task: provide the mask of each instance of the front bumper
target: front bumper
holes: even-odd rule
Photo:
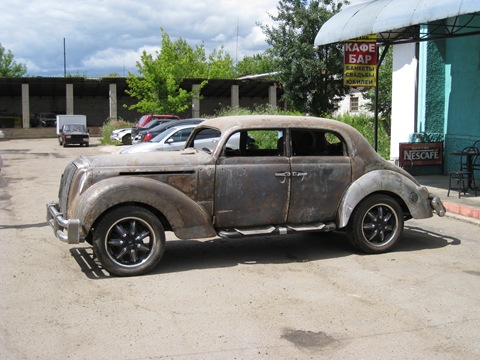
[[[432,208],[438,216],[443,217],[446,213],[446,209],[441,200],[438,196],[431,193],[429,194],[430,204]]]
[[[62,214],[59,210],[59,204],[56,202],[47,203],[47,223],[53,228],[55,236],[60,240],[69,244],[77,244],[85,241],[85,238],[80,235],[80,230],[81,224],[79,219],[65,219]]]

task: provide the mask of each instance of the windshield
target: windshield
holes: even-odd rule
[[[83,132],[85,131],[85,127],[83,125],[75,124],[67,124],[69,125],[64,125],[64,131],[79,132]]]

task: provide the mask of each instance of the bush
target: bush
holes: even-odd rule
[[[348,114],[344,114],[334,119],[348,124],[357,129],[367,140],[374,147],[374,117],[364,114],[354,115]],[[390,137],[385,130],[381,123],[381,120],[379,120],[377,143],[378,146],[377,151],[379,155],[385,159],[390,159]]]
[[[110,136],[112,131],[117,129],[133,127],[135,123],[131,123],[126,121],[122,119],[114,119],[110,120],[109,118],[103,125],[100,129],[101,141],[102,144],[107,145],[111,145],[112,143],[110,139]]]

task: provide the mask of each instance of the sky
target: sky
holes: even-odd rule
[[[139,1],[124,0],[0,0],[0,45],[13,53],[15,62],[27,65],[27,76],[63,77],[65,64],[67,74],[95,77],[116,73],[122,76],[127,76],[129,72],[136,73],[136,64],[144,50],[152,54],[161,47],[161,27],[174,40],[182,37],[192,48],[203,43],[208,54],[214,49],[219,49],[222,45],[235,61],[263,51],[267,48],[264,34],[257,24],[272,25],[269,14],[276,15],[278,0],[146,0]],[[368,0],[350,0],[351,5],[362,3]]]

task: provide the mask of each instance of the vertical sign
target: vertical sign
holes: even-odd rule
[[[344,86],[361,87],[376,87],[377,67],[377,54],[376,35],[367,35],[350,40],[344,44]]]

